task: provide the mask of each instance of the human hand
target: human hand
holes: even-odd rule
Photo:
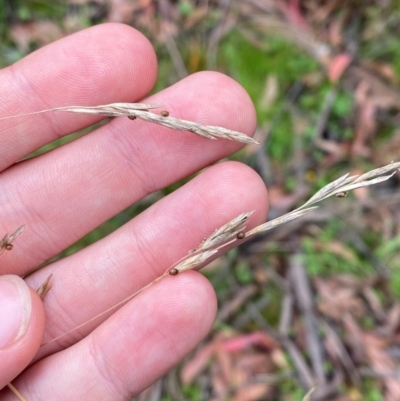
[[[43,155],[15,164],[20,159],[49,142],[99,121],[99,116],[83,116],[56,112],[23,117],[2,121],[0,133],[0,229],[5,234],[25,223],[25,232],[16,240],[14,250],[1,255],[0,275],[13,275],[0,278],[0,316],[0,389],[20,374],[13,383],[29,401],[44,400],[127,400],[147,387],[168,371],[202,340],[212,327],[216,311],[216,298],[212,287],[202,275],[192,271],[164,278],[119,309],[102,316],[48,345],[39,346],[74,328],[109,308],[155,279],[218,227],[242,212],[254,210],[249,227],[265,221],[267,200],[265,187],[257,174],[241,163],[229,162],[214,165],[107,237],[68,257],[54,262],[25,278],[30,287],[37,289],[52,272],[52,287],[43,302],[19,277],[51,258],[106,220],[147,195],[195,172],[238,150],[243,145],[225,140],[211,141],[186,132],[182,133],[141,121],[118,118],[77,140]],[[137,31],[125,25],[107,24],[91,28],[61,40],[38,51],[0,73],[1,87],[0,117],[61,106],[102,104],[140,101],[151,89],[157,76],[157,63],[151,44]],[[149,98],[146,102],[163,104],[171,116],[213,125],[217,125],[252,134],[256,124],[253,106],[246,92],[228,77],[212,72],[203,72],[191,76]],[[5,323],[7,312],[20,318],[25,310],[24,331],[13,330]],[[10,280],[19,286],[24,307],[5,301],[14,288]],[[0,391],[1,401],[15,400],[15,396],[6,388]]]

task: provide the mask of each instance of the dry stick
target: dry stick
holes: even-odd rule
[[[198,247],[192,250],[186,255],[171,266],[161,275],[141,289],[126,298],[110,308],[78,326],[42,345],[43,346],[53,342],[82,327],[109,312],[119,306],[122,305],[165,277],[169,275],[176,275],[187,270],[191,270],[201,265],[223,248],[241,240],[271,229],[300,217],[314,209],[318,208],[318,206],[307,207],[329,197],[334,196],[339,193],[360,187],[372,185],[386,180],[393,176],[394,172],[392,174],[380,177],[377,176],[396,169],[400,168],[400,162],[393,163],[371,171],[360,176],[353,176],[349,177],[347,174],[324,187],[320,190],[308,201],[302,206],[295,210],[277,218],[254,228],[247,232],[244,232],[247,221],[254,211],[242,213],[214,231],[210,236],[202,241]]]
[[[305,269],[303,261],[300,255],[294,255],[290,261],[290,269],[289,273],[296,298],[298,307],[302,313],[304,320],[305,339],[308,346],[307,348],[309,351],[311,364],[314,372],[317,378],[318,383],[324,386],[326,383],[326,378],[324,372],[324,366],[323,350],[320,337],[318,334],[318,324],[315,313],[312,296],[310,281]]]

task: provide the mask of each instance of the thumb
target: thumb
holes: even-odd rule
[[[0,277],[0,386],[0,390],[10,382],[27,367],[37,352],[41,344],[45,325],[45,316],[42,302],[36,292],[28,286],[22,278],[14,275],[5,275]]]

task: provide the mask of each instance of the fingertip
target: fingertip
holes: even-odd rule
[[[41,344],[45,325],[45,317],[43,305],[37,293],[26,284],[20,277],[12,275],[1,276],[0,283],[2,332],[0,338],[1,343],[0,350],[0,388],[5,386],[27,367],[37,352]]]
[[[89,348],[102,350],[101,357],[94,353],[96,371],[104,371],[104,360],[108,366],[113,366],[112,370],[126,386],[129,394],[137,394],[167,372],[199,344],[210,331],[214,323],[217,310],[217,302],[214,289],[207,279],[198,272],[188,271],[174,276],[169,276],[149,288],[124,307],[108,320],[108,324],[99,327],[87,340],[91,344]]]
[[[66,106],[80,105],[89,106],[120,102],[134,102],[143,98],[154,86],[157,76],[157,60],[153,47],[147,38],[134,28],[121,24],[102,24],[84,30],[63,38],[36,51],[11,66],[0,71],[0,78],[3,89],[0,93],[0,115],[9,116]],[[60,137],[83,128],[100,120],[100,116],[87,115],[73,118],[67,113],[43,113],[23,118],[5,120],[0,137],[0,169],[2,170],[44,145]]]
[[[162,98],[166,98],[169,100],[163,102],[173,111],[174,116],[180,118],[190,118],[199,123],[205,123],[209,125],[218,125],[250,135],[254,134],[257,122],[254,104],[246,91],[241,85],[231,78],[221,73],[212,71],[203,71],[191,75],[180,81],[162,92]]]
[[[173,276],[167,277],[163,284],[165,293],[175,294],[175,296],[169,298],[168,305],[168,309],[165,314],[165,319],[171,327],[187,327],[196,330],[193,334],[196,338],[193,343],[199,342],[211,329],[214,322],[217,311],[217,301],[215,291],[208,279],[201,274],[195,271],[189,271]]]
[[[216,109],[224,108],[226,113],[234,127],[234,129],[252,136],[256,130],[257,122],[256,110],[253,102],[248,93],[241,84],[223,73],[211,71],[205,71],[195,74],[195,78],[206,84],[212,93],[218,92],[215,101],[213,97],[213,103],[216,107]]]
[[[258,173],[246,164],[236,161],[227,161],[212,166],[203,173],[205,175],[203,179],[207,182],[212,182],[215,187],[215,196],[219,196],[226,209],[249,211],[255,211],[252,220],[259,222],[265,222],[268,212],[268,191],[264,181]],[[226,193],[232,192],[234,187],[234,195],[227,197]],[[215,180],[210,180],[212,175]],[[223,191],[224,186],[227,189]]]
[[[150,42],[142,33],[127,25],[116,23],[105,23],[88,28],[58,40],[34,52],[1,72],[3,80],[12,90],[13,95],[7,95],[11,100],[20,99],[20,93],[25,92],[27,101],[25,105],[28,111],[67,105],[82,104],[96,105],[117,101],[132,101],[140,99],[148,93],[154,85],[157,77],[157,60],[154,49]]]

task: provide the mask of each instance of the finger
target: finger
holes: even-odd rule
[[[102,325],[85,340],[66,350],[51,356],[39,362],[26,371],[15,383],[16,387],[31,401],[47,399],[68,400],[129,400],[167,372],[202,340],[212,327],[216,312],[216,301],[214,292],[208,281],[198,273],[188,272],[175,277],[169,277],[160,282],[124,307]],[[0,393],[4,401],[12,400],[8,395]]]
[[[9,383],[21,372],[27,367],[37,352],[42,341],[42,337],[44,332],[44,312],[42,303],[37,294],[31,289],[27,285],[20,277],[11,275],[0,276],[0,357],[0,389]]]
[[[87,29],[53,43],[35,52],[9,68],[0,71],[0,80],[2,87],[0,94],[0,118],[9,116],[62,106],[79,105],[96,105],[113,102],[134,101],[145,96],[154,84],[157,71],[156,57],[149,41],[139,32],[125,25],[119,24],[104,24]],[[2,128],[0,134],[0,171],[7,167],[39,147],[69,133],[74,132],[101,119],[97,117],[86,116],[74,117],[67,113],[55,112],[11,119],[2,121]]]
[[[2,180],[0,219],[2,225],[10,230],[24,223],[26,228],[15,250],[10,254],[5,255],[1,269],[6,272],[16,272],[22,274],[52,257],[100,224],[145,196],[178,180],[230,154],[243,145],[225,140],[211,141],[188,133],[178,132],[141,121],[132,121],[127,118],[119,118],[94,132],[54,151],[22,163],[3,173]],[[151,101],[168,105],[172,115],[211,124],[224,126],[250,134],[254,132],[255,122],[254,108],[248,95],[236,82],[220,74],[207,72],[193,75],[153,97]]]
[[[48,322],[44,339],[45,343],[71,330],[72,332],[58,340],[42,347],[37,358],[62,349],[78,341],[111,314],[103,315],[75,331],[76,327],[98,315],[140,289],[159,276],[201,242],[203,238],[208,236],[217,228],[243,212],[255,210],[248,225],[248,229],[266,220],[267,196],[264,184],[258,175],[245,165],[233,161],[213,166],[184,186],[157,203],[109,236],[74,255],[53,264],[29,277],[28,281],[33,287],[44,281],[49,274],[53,273],[52,289],[46,297],[45,304]]]

